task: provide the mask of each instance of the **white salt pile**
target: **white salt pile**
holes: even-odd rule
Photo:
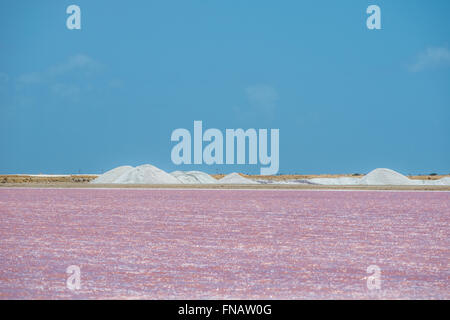
[[[178,179],[181,183],[186,184],[196,184],[200,183],[194,176],[186,174],[185,172],[181,171],[175,171],[170,173],[173,176]]]
[[[353,177],[339,177],[337,178],[315,178],[307,179],[307,182],[308,181],[315,184],[326,185],[359,185],[361,182],[361,178]]]
[[[372,171],[363,177],[362,178],[352,177],[326,178],[317,178],[307,179],[310,183],[322,185],[390,185],[394,186],[409,185],[450,185],[450,178],[446,177],[438,180],[425,180],[411,179],[391,169],[379,168]]]
[[[428,185],[445,186],[449,186],[450,184],[450,177],[445,177],[440,179],[434,180],[422,180],[412,179],[414,185]]]
[[[196,179],[202,183],[218,183],[218,180],[206,173],[199,171],[190,171],[186,173],[196,177]]]
[[[395,171],[388,169],[383,168],[379,168],[372,171],[366,175],[362,178],[360,184],[363,185],[413,185],[414,181],[403,175]]]
[[[107,172],[103,174],[90,183],[101,183],[108,184],[106,183],[127,184],[179,184],[181,183],[178,179],[162,170],[154,166],[147,164],[134,168],[130,166],[124,166],[118,167]]]
[[[200,171],[175,171],[170,174],[150,164],[147,164],[136,167],[126,166],[121,166],[104,173],[95,179],[90,183],[103,184],[208,184],[212,184],[216,183],[223,184],[288,184],[305,185],[309,184],[324,185],[390,185],[394,186],[407,185],[425,185],[450,186],[450,176],[436,180],[425,180],[411,179],[399,173],[389,169],[379,168],[374,170],[362,177],[317,178],[285,181],[276,181],[269,179],[262,179],[254,180],[244,177],[237,173],[232,173],[227,175],[221,179],[217,180],[208,174]]]
[[[306,185],[304,186],[318,184],[310,182],[306,179],[295,179],[279,180],[267,179],[261,178],[260,178],[253,180],[259,184],[264,184],[269,185],[267,184],[280,185]]]
[[[105,184],[111,183],[112,184],[209,184],[218,183],[218,180],[217,180],[208,174],[200,171],[190,171],[186,172],[180,171],[175,171],[170,174],[150,164],[145,164],[135,168],[131,166],[121,166],[111,170],[101,175],[90,183]]]
[[[450,185],[450,177],[446,177],[436,180],[436,185],[448,185],[446,186]]]
[[[211,184],[219,182],[214,178],[208,174],[200,171],[190,171],[186,172],[180,171],[175,171],[170,174],[175,177],[180,181],[185,184]]]
[[[243,177],[237,173],[231,173],[218,180],[218,183],[223,184],[257,184],[258,182],[252,180],[247,178]]]
[[[178,179],[158,168],[149,164],[145,164],[137,167],[123,174],[114,181],[114,183],[131,184],[179,184],[180,182]]]
[[[92,183],[105,184],[110,183],[114,183],[115,180],[123,174],[133,169],[135,169],[131,166],[120,166],[106,172],[98,177],[92,181],[90,182]]]

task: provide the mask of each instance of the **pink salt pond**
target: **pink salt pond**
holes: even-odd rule
[[[113,298],[154,299],[345,299],[450,298],[449,248],[450,192],[244,190],[76,189],[35,189],[1,188],[0,196],[0,299],[106,299]],[[81,271],[81,289],[68,290],[66,268],[72,265],[79,266]],[[370,264],[380,267],[380,289],[369,290],[367,268]]]

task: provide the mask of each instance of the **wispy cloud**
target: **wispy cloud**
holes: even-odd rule
[[[0,72],[0,85],[5,84],[9,82],[9,78],[8,74],[4,73],[5,72]]]
[[[43,82],[45,77],[41,73],[37,72],[33,72],[29,73],[20,75],[17,79],[20,84],[38,84]]]
[[[443,67],[450,67],[450,49],[443,47],[429,47],[423,52],[418,55],[415,62],[408,67],[411,72],[417,72],[425,70],[425,69]]]
[[[75,85],[58,83],[51,86],[51,88],[52,92],[62,97],[66,97],[75,96],[79,94],[81,90],[80,87],[79,87]]]
[[[109,87],[116,89],[121,88],[122,88],[124,84],[122,80],[120,79],[115,78],[111,79],[108,83]]]
[[[82,74],[87,76],[101,69],[101,64],[97,62],[93,59],[83,54],[78,54],[73,56],[72,56],[66,61],[55,65],[50,67],[43,71],[39,72],[33,72],[25,74],[20,75],[17,79],[19,83],[24,84],[37,84],[46,82],[54,80],[57,77],[66,75],[71,73],[78,72]]]
[[[253,85],[246,88],[245,90],[247,98],[250,103],[251,107],[256,111],[265,113],[267,115],[272,116],[275,111],[276,105],[278,98],[278,92],[272,87],[268,85]]]
[[[51,76],[56,76],[65,74],[76,70],[81,71],[88,75],[94,72],[99,70],[101,68],[101,64],[96,61],[88,56],[81,54],[77,54],[77,55],[70,57],[66,62],[53,66],[49,68],[48,73]]]
[[[17,79],[17,84],[20,86],[44,85],[48,87],[53,94],[63,97],[75,96],[81,92],[83,83],[79,83],[71,78],[85,79],[95,73],[102,69],[102,65],[87,55],[82,54],[78,54],[68,58],[67,60],[49,67],[42,71],[36,71],[20,75]]]

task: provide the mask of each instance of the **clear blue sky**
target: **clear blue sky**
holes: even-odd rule
[[[121,165],[153,164],[165,170],[203,170],[211,173],[239,171],[257,173],[261,166],[174,166],[170,160],[171,132],[178,127],[192,130],[193,120],[202,120],[205,128],[280,128],[280,173],[365,173],[376,167],[386,167],[405,173],[450,173],[450,1],[356,1],[352,0],[334,1],[98,1],[43,1],[5,0],[0,2],[0,173],[95,173]],[[66,29],[66,7],[71,4],[80,5],[82,14],[82,30]],[[366,9],[371,3],[381,7],[382,30],[368,30]]]

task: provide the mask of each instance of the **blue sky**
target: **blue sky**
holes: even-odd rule
[[[211,173],[236,171],[258,173],[261,165],[177,166],[171,163],[170,152],[175,143],[170,141],[171,132],[178,127],[193,130],[193,120],[202,120],[205,128],[280,128],[280,173],[365,173],[377,167],[386,167],[405,173],[450,173],[450,34],[450,1],[255,1],[33,1],[15,0],[0,2],[0,173],[97,173],[122,165],[153,164],[165,170],[203,170]],[[68,30],[66,9],[71,3],[81,7],[82,30]],[[366,9],[371,3],[381,7],[381,30],[368,30]]]

